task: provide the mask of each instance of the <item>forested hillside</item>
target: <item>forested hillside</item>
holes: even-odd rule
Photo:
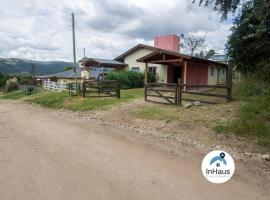
[[[64,71],[65,67],[72,66],[73,64],[69,62],[57,61],[37,61],[20,59],[12,58],[0,58],[0,72],[7,74],[12,74],[31,73],[32,71],[32,65],[35,64],[36,68],[36,75],[42,75],[55,73],[59,72]]]

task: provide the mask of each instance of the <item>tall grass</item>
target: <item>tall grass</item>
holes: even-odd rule
[[[251,77],[247,77],[238,85],[234,89],[234,98],[239,101],[244,102],[241,105],[235,118],[228,122],[219,125],[214,128],[219,132],[232,132],[238,135],[248,137],[253,140],[259,145],[270,148],[270,85],[266,83]]]

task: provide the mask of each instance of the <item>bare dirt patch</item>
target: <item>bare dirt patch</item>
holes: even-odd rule
[[[259,163],[250,161],[245,162],[235,158],[237,165],[235,176],[228,183],[219,185],[208,183],[201,173],[200,166],[204,154],[188,146],[183,145],[165,144],[152,137],[145,137],[145,134],[155,135],[154,131],[144,130],[141,134],[138,128],[130,131],[131,125],[127,127],[111,127],[112,124],[100,118],[109,110],[102,113],[91,113],[71,112],[47,109],[42,107],[27,105],[17,101],[0,101],[0,166],[1,170],[0,177],[0,199],[83,199],[178,199],[182,197],[189,199],[219,199],[223,200],[236,199],[269,199],[269,179],[257,168]]]

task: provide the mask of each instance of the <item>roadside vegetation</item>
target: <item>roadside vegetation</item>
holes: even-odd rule
[[[178,110],[175,106],[160,106],[154,105],[152,106],[148,106],[142,107],[135,111],[134,114],[136,116],[140,118],[146,119],[159,120],[163,120],[172,121],[179,120],[181,117],[181,112],[179,112],[179,108]]]
[[[249,138],[257,144],[261,146],[266,147],[270,149],[270,85],[265,82],[259,80],[254,78],[244,78],[240,84],[235,86],[234,92],[234,96],[235,100],[242,102],[241,103],[235,117],[222,123],[220,123],[214,128],[218,132],[233,133],[239,136],[244,136]]]
[[[75,111],[82,111],[87,110],[100,109],[126,102],[134,100],[134,99],[143,97],[143,89],[137,89],[121,90],[121,99],[116,99],[115,97],[95,98],[83,98],[80,96],[72,96],[65,92],[58,93],[54,92],[50,92],[46,90],[40,89],[35,91],[32,95],[27,95],[27,92],[23,91],[19,91],[7,92],[3,94],[0,98],[5,99],[12,99],[14,100],[21,99],[27,102],[41,105],[45,107],[60,109],[61,108],[67,109]]]
[[[130,71],[122,71],[116,72],[114,71],[107,74],[106,73],[105,79],[108,80],[119,80],[121,89],[140,88],[142,88],[144,85],[144,74],[140,72]],[[148,81],[151,82],[156,82],[157,78],[154,74],[149,72],[147,75],[148,75]]]

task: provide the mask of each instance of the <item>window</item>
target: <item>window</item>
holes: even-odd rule
[[[211,76],[214,76],[214,67],[211,67]]]
[[[132,66],[131,71],[139,72],[140,71],[139,67],[133,67]]]
[[[225,70],[223,68],[223,75],[225,75]]]
[[[154,74],[155,76],[157,73],[157,67],[155,66],[149,66],[148,69],[148,71]]]

